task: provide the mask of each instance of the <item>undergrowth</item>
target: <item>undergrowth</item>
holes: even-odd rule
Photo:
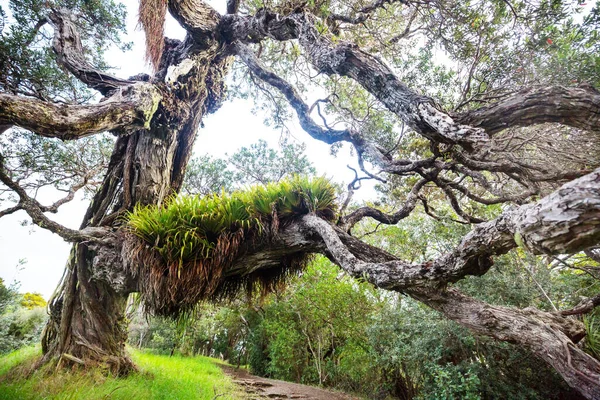
[[[25,348],[0,357],[0,399],[62,399],[66,400],[121,399],[131,400],[138,399],[203,399],[210,400],[215,398],[224,399],[243,399],[242,393],[212,360],[199,356],[195,357],[163,356],[132,350],[131,355],[140,371],[125,378],[109,377],[97,371],[84,372],[78,371],[37,371],[25,378],[25,374],[14,373],[11,368],[15,367],[27,369],[40,354],[39,346]]]

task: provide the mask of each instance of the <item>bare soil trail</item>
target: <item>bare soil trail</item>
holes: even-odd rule
[[[249,374],[245,369],[237,369],[228,365],[217,364],[223,369],[226,374],[232,377],[234,382],[242,388],[248,395],[248,399],[254,399],[258,400],[267,399],[281,400],[286,399],[317,400],[358,400],[359,398],[343,393],[330,391],[310,386],[278,380],[263,378]]]

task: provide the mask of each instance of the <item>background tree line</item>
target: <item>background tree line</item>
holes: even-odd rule
[[[38,293],[33,293],[29,292],[23,293],[19,292],[19,283],[15,281],[8,285],[0,277],[0,354],[7,353],[25,346],[36,344],[39,342],[40,337],[43,327],[46,322],[48,317],[46,311],[46,300]],[[19,268],[27,262],[22,259]]]

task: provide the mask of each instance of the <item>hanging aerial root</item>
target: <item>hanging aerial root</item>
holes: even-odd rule
[[[271,292],[282,289],[288,279],[303,270],[310,259],[310,254],[300,253],[283,256],[269,267],[263,267],[247,273],[229,273],[240,256],[248,253],[253,247],[264,247],[266,243],[264,238],[249,237],[249,235],[240,230],[234,233],[223,234],[218,239],[214,254],[209,258],[201,258],[181,264],[177,262],[166,262],[157,251],[130,233],[126,237],[124,248],[131,260],[130,266],[132,274],[138,277],[138,289],[146,310],[155,315],[175,317],[192,310],[200,301],[219,301],[230,300],[243,293],[250,296],[258,292],[262,297]]]
[[[145,33],[146,51],[145,57],[147,62],[151,64],[156,71],[158,69],[163,51],[164,45],[164,27],[166,15],[168,0],[140,0],[139,9],[139,23],[142,27]]]

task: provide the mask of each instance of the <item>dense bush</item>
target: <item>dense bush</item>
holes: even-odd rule
[[[47,318],[47,314],[45,308],[45,301],[39,294],[33,293],[27,293],[23,295],[18,293],[18,285],[5,286],[4,282],[0,278],[0,354],[9,352],[24,346],[33,344],[39,342],[40,335]]]

